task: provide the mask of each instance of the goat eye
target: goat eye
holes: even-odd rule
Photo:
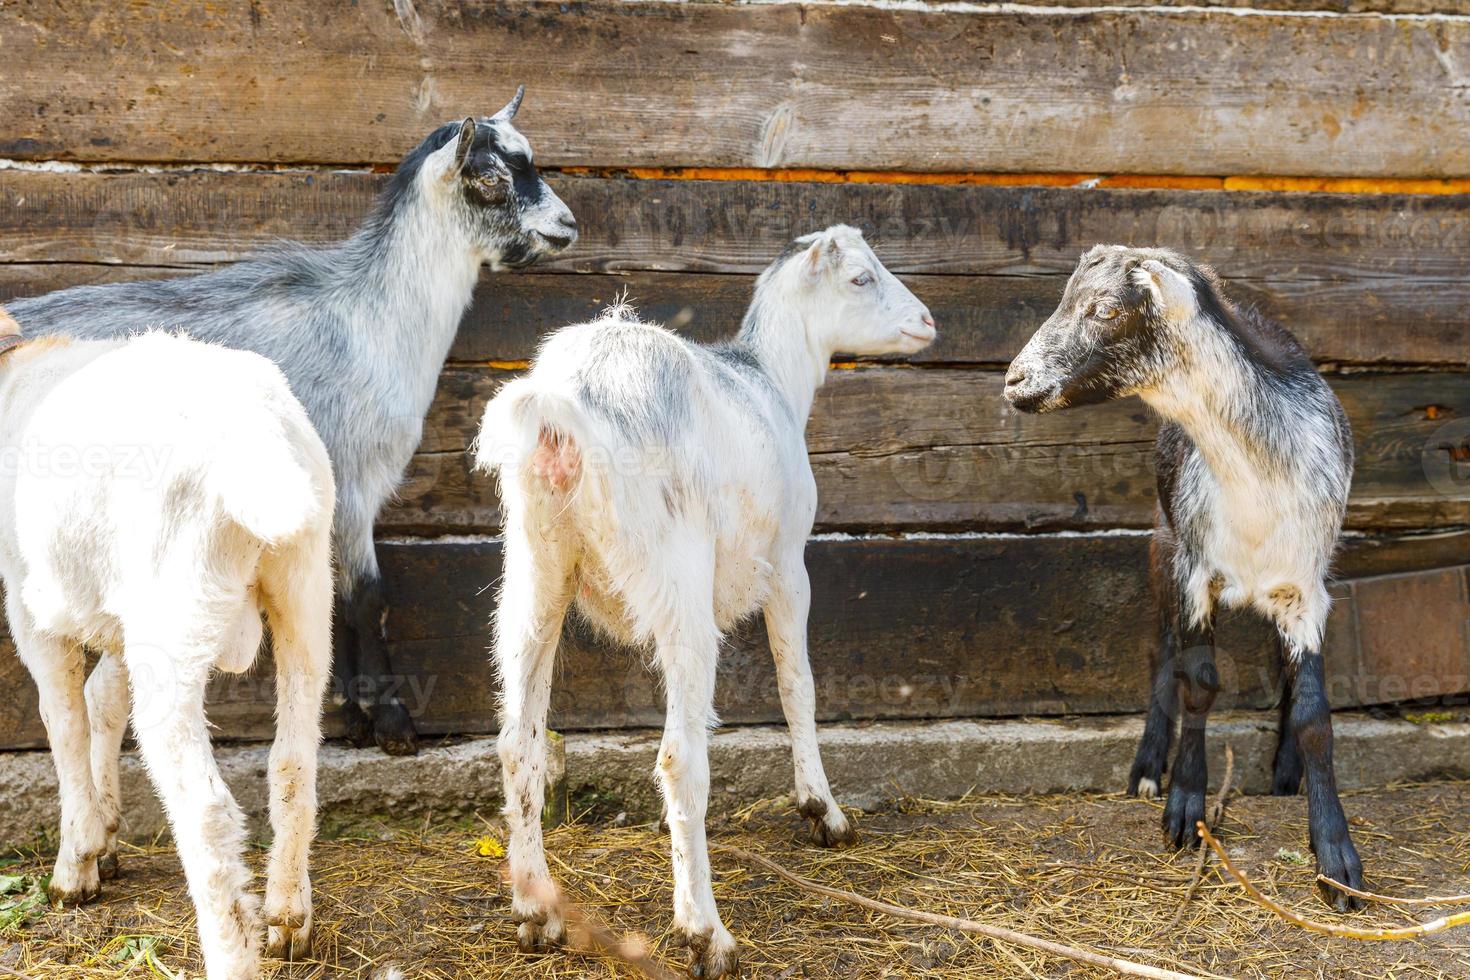
[[[1098,318],[1105,320],[1109,320],[1118,316],[1120,311],[1118,307],[1112,304],[1106,303],[1101,303],[1096,306],[1094,313]]]
[[[869,275],[864,273],[852,278],[851,283],[855,286],[861,287],[873,283],[873,278]]]

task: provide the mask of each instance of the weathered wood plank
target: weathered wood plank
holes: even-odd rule
[[[978,10],[964,13],[835,6],[419,0],[413,7],[339,0],[263,0],[249,5],[152,2],[100,7],[28,3],[3,8],[7,61],[0,102],[9,108],[0,156],[35,158],[358,163],[394,161],[434,126],[468,112],[492,112],[518,80],[533,83],[523,122],[548,163],[612,166],[693,165],[908,170],[1457,176],[1470,172],[1470,109],[1457,95],[1453,66],[1470,59],[1470,26],[1462,22],[1117,10]]]
[[[1343,641],[1339,643],[1338,673],[1349,682],[1349,697],[1361,702],[1366,696],[1381,700],[1408,700],[1470,690],[1470,566],[1463,565],[1434,571],[1383,576],[1347,582],[1346,601],[1352,605],[1352,617],[1340,616]]]
[[[1261,10],[1315,12],[1334,14],[1356,14],[1371,13],[1409,15],[1440,13],[1462,15],[1470,12],[1470,0],[1110,0],[1107,6],[1120,7],[1211,7]],[[1049,5],[1065,7],[1096,7],[1095,0],[1051,0]],[[924,0],[938,4],[944,0]]]
[[[806,435],[819,488],[818,526],[830,530],[967,530],[1082,529],[1151,526],[1155,497],[1152,453],[1156,424],[1141,402],[1132,400],[1035,417],[1011,411],[1001,398],[1002,373],[982,370],[925,370],[873,367],[834,371],[818,394]],[[1329,378],[1347,411],[1355,433],[1357,463],[1347,522],[1350,528],[1425,528],[1470,523],[1470,468],[1448,456],[1466,437],[1462,419],[1470,416],[1470,374],[1439,372],[1416,374],[1354,374]],[[452,368],[444,373],[418,455],[397,501],[379,520],[384,534],[485,533],[497,529],[500,515],[492,481],[469,473],[465,449],[477,430],[484,403],[509,373],[491,369]]]
[[[807,549],[815,599],[810,631],[821,718],[985,716],[1140,710],[1146,694],[1146,661],[1153,621],[1145,580],[1146,535],[959,537],[917,540],[814,540]],[[494,682],[487,652],[495,582],[501,572],[498,543],[383,544],[380,549],[391,606],[388,630],[396,664],[404,676],[399,693],[417,712],[421,730],[432,733],[480,733],[493,729]],[[661,723],[659,695],[642,656],[598,643],[572,630],[564,644],[554,699],[554,725],[567,729]],[[759,629],[751,627],[733,637],[722,657],[718,702],[722,717],[733,723],[777,721],[781,717],[770,658]],[[1268,705],[1276,684],[1269,631],[1247,615],[1227,614],[1219,634],[1225,707]],[[1342,575],[1382,574],[1470,563],[1470,532],[1430,537],[1351,538],[1339,563]],[[271,736],[273,696],[267,660],[246,676],[215,678],[209,714],[224,738],[260,739]],[[0,705],[0,749],[44,745],[32,685],[7,641],[0,645],[0,682],[9,695]],[[1359,661],[1328,648],[1341,683],[1331,692],[1339,705],[1404,697],[1390,670],[1368,675],[1358,670]],[[1389,623],[1386,643],[1411,641],[1419,627],[1418,616]],[[1358,642],[1339,625],[1352,617],[1348,588],[1337,589],[1344,599],[1335,613],[1333,635]]]
[[[584,220],[584,238],[567,256],[534,273],[486,277],[453,356],[467,360],[520,359],[530,353],[536,333],[587,315],[626,285],[659,317],[693,308],[695,334],[731,330],[749,296],[745,276],[675,276],[671,272],[757,273],[791,236],[839,217],[876,231],[880,256],[932,304],[943,327],[940,343],[920,360],[980,362],[1006,361],[1051,309],[1080,252],[1100,240],[1172,245],[1214,262],[1238,299],[1258,303],[1297,332],[1319,360],[1351,363],[1470,364],[1465,324],[1470,306],[1470,206],[1463,197],[1001,188],[565,179],[557,183]],[[138,275],[165,275],[164,266],[230,261],[283,236],[323,242],[347,235],[368,206],[381,178],[365,174],[55,174],[0,171],[0,253],[16,266],[0,265],[0,298],[131,275],[106,266],[140,264]],[[599,272],[590,278],[541,282],[543,272]]]
[[[1343,364],[1459,366],[1470,362],[1466,312],[1470,310],[1470,281],[1428,285],[1416,279],[1395,279],[1341,281],[1300,280],[1238,281],[1230,286],[1231,295],[1289,325],[1318,362]],[[682,332],[701,341],[723,338],[737,328],[753,289],[753,278],[740,274],[691,275],[658,272],[596,273],[555,277],[521,273],[492,274],[486,271],[450,356],[452,362],[520,361],[532,357],[539,337],[560,326],[590,318],[625,290],[646,318],[666,323],[681,315],[693,317]],[[942,327],[939,339],[930,348],[905,360],[920,364],[1005,364],[1058,303],[1065,280],[1059,275],[1015,276],[905,275],[904,280],[928,305]],[[0,264],[0,301],[78,285],[177,275],[185,270],[165,267],[58,263],[54,264]]]
[[[639,271],[760,272],[790,239],[839,220],[860,225],[874,235],[883,261],[896,272],[999,275],[1070,274],[1081,251],[1101,241],[1179,247],[1216,266],[1226,277],[1255,280],[1388,280],[1404,277],[1458,282],[1470,262],[1470,198],[1464,195],[1355,194],[677,180],[631,180],[561,176],[551,182],[582,219],[582,237],[572,250],[537,271]],[[353,231],[387,178],[363,172],[48,173],[0,169],[0,255],[13,262],[88,262],[169,265],[229,261],[284,237],[313,242],[336,241]]]

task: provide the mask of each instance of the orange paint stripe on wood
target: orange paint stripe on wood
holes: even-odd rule
[[[1227,189],[1226,178],[1201,176],[1139,175],[1114,175],[1099,178],[1094,186],[1116,189],[1160,189],[1183,190],[1216,190]]]
[[[1235,191],[1280,191],[1364,194],[1413,194],[1436,195],[1470,193],[1470,179],[1353,178],[1259,177],[1241,176],[1224,178],[1224,189]]]
[[[699,167],[667,168],[621,168],[562,167],[560,173],[580,175],[622,177],[643,179],[837,183],[973,185],[988,186],[1074,186],[1098,179],[1097,175],[1084,174],[934,173],[874,171],[832,171],[812,169],[778,169]]]
[[[654,168],[616,168],[566,167],[559,170],[564,174],[642,179],[928,185],[1084,187],[1127,189],[1203,190],[1435,195],[1470,194],[1470,179],[1270,177],[1266,176],[1112,175],[1073,173],[1000,173],[852,171],[710,167]]]

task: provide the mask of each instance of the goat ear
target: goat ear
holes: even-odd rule
[[[1134,281],[1151,293],[1155,302],[1170,320],[1177,321],[1192,315],[1197,302],[1193,286],[1185,276],[1158,260],[1148,259],[1141,262],[1134,270]]]
[[[825,268],[831,265],[837,253],[838,247],[828,236],[823,235],[818,237],[806,251],[802,259],[802,268],[803,274],[810,278],[814,279],[821,275]]]
[[[461,124],[457,139],[453,162],[445,171],[444,179],[449,180],[457,177],[463,172],[473,146],[477,127],[474,117],[466,117]]]
[[[508,121],[512,120],[516,114],[522,101],[526,87],[522,84],[518,88],[516,93],[509,103],[499,111],[492,118],[497,120]]]

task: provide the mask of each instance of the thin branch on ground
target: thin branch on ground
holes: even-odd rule
[[[865,908],[898,918],[981,935],[998,942],[1021,946],[1132,976],[1155,978],[1159,980],[1202,980],[1198,975],[1181,973],[1039,938],[1001,927],[973,920],[932,913],[892,904],[816,883],[797,875],[767,858],[730,845],[716,844],[712,848],[728,854],[744,863],[761,868],[806,891]]]
[[[681,980],[681,976],[668,968],[652,954],[645,938],[636,934],[619,936],[585,908],[574,903],[562,901],[561,911],[573,944],[576,948],[596,953],[627,965],[653,980]]]
[[[1470,904],[1470,894],[1447,896],[1403,897],[1393,897],[1356,889],[1342,884],[1324,875],[1319,874],[1316,880],[1351,895],[1379,903],[1404,906],[1422,906],[1465,905]]]
[[[1202,879],[1209,852],[1205,847],[1200,846],[1191,881],[1184,897],[1171,920],[1158,934],[1171,933],[1181,922],[1188,905],[1194,898]],[[1229,797],[1231,793],[1234,770],[1234,757],[1233,746],[1227,743],[1225,750],[1226,767],[1219,793],[1209,814],[1209,824],[1218,828],[1222,822]]]
[[[568,941],[574,949],[599,955],[626,965],[651,980],[681,980],[681,976],[668,968],[652,954],[647,939],[637,934],[618,936],[594,913],[582,905],[567,898],[561,890],[552,886],[533,892],[532,897],[543,904],[553,906],[563,920]],[[501,873],[505,886],[509,887],[509,864],[502,866]]]
[[[1226,870],[1245,890],[1250,897],[1285,920],[1307,930],[1325,935],[1364,941],[1386,941],[1421,937],[1470,923],[1470,910],[1410,927],[1398,928],[1365,929],[1338,925],[1308,918],[1281,905],[1264,894],[1238,869],[1232,864],[1223,848],[1202,821],[1197,823],[1197,830],[1203,840],[1215,853]]]

